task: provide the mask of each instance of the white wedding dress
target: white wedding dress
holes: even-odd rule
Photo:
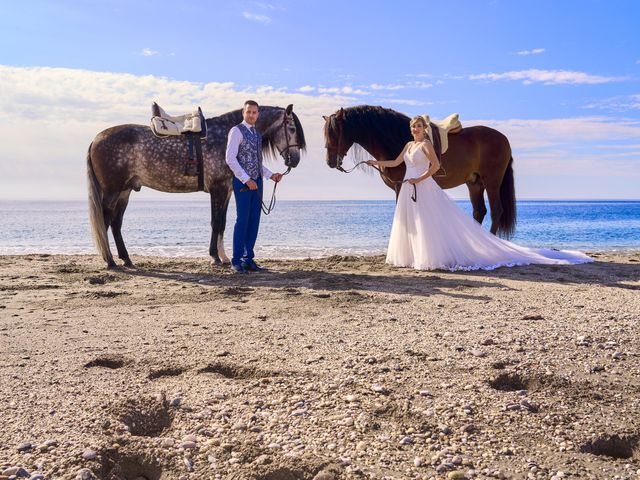
[[[499,267],[534,264],[548,264],[559,265],[592,262],[592,258],[578,251],[561,251],[549,249],[537,249],[522,247],[494,236],[457,206],[432,178],[430,177],[416,184],[416,203],[411,198],[414,192],[412,185],[407,182],[402,185],[397,202],[390,238],[386,262],[393,265],[424,270],[440,269],[453,271],[460,270],[494,269]],[[405,179],[415,178],[427,172],[430,163],[422,148],[412,145],[404,155],[406,170]]]

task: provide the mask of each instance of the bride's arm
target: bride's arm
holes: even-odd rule
[[[407,143],[401,152],[395,160],[382,160],[384,161],[368,160],[366,163],[370,166],[375,165],[388,168],[391,167],[395,167],[401,164],[404,160],[404,154],[408,147],[409,143]]]
[[[420,182],[428,178],[437,172],[440,168],[440,163],[438,159],[437,155],[430,141],[425,141],[421,147],[426,155],[430,162],[430,166],[428,170],[424,174],[419,177],[410,180],[409,183],[415,184]]]

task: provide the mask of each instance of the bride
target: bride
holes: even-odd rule
[[[406,175],[397,200],[386,260],[389,264],[423,270],[443,269],[452,271],[459,270],[494,269],[499,267],[534,264],[572,264],[592,262],[591,258],[581,252],[526,248],[498,238],[489,232],[457,206],[431,177],[440,167],[435,151],[425,132],[426,123],[422,116],[416,116],[409,122],[414,141],[407,144],[395,160],[378,161],[372,160],[366,161],[369,166],[393,167],[406,162]]]

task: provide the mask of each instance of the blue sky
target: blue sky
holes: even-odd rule
[[[294,104],[311,145],[301,165],[279,190],[282,199],[349,198],[393,198],[377,177],[360,173],[346,178],[325,166],[321,115],[333,113],[338,107],[362,104],[382,105],[412,115],[425,112],[437,119],[458,111],[463,125],[486,124],[506,133],[514,151],[517,193],[519,198],[640,198],[640,1],[537,1],[379,2],[331,1],[269,2],[238,1],[184,2],[112,1],[0,2],[3,14],[0,18],[0,198],[85,198],[84,157],[87,146],[98,131],[118,123],[148,123],[150,102],[157,100],[178,114],[199,103],[209,117],[240,107],[243,98],[256,98],[261,104]],[[456,198],[465,198],[465,187],[448,191]]]

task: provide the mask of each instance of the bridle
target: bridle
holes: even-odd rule
[[[280,155],[281,155],[285,162],[285,163],[289,168],[285,174],[288,174],[291,168],[289,165],[290,159],[291,158],[289,150],[296,147],[300,149],[301,145],[296,143],[291,145],[290,141],[290,137],[288,129],[289,123],[290,122],[289,115],[284,111],[283,120],[279,128],[283,129],[286,142],[286,146],[282,149],[279,149],[277,145],[276,146]]]

